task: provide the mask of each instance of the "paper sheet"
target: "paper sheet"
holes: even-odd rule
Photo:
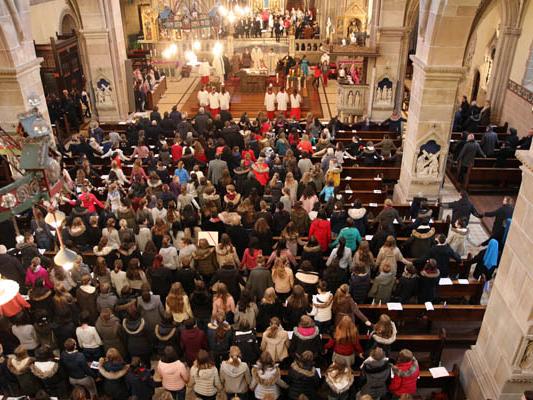
[[[345,178],[346,181],[350,181],[352,178],[349,176]]]
[[[346,192],[344,193],[348,194],[352,194],[354,192],[350,189],[348,189],[344,191]]]
[[[469,280],[467,279],[458,279],[458,283],[462,285],[467,285],[469,284]]]
[[[43,255],[46,251],[46,249],[43,249],[39,248],[38,250],[41,255]]]
[[[386,304],[388,305],[387,306],[388,310],[399,310],[399,311],[403,310],[402,304],[400,303],[390,302]]]
[[[99,362],[95,361],[93,361],[90,366],[91,369],[98,369],[99,367]]]
[[[294,331],[288,331],[287,334],[288,332],[288,336],[289,340],[292,340],[293,335]]]
[[[321,372],[320,368],[316,368],[316,370],[320,379],[321,377],[322,379]]]
[[[369,207],[378,207],[378,204],[376,203],[369,203]]]
[[[436,367],[434,368],[430,368],[429,370],[431,374],[434,379],[438,378],[450,376],[448,370],[444,367]]]
[[[373,236],[374,235],[365,235],[365,240],[369,241],[372,240]]]
[[[374,177],[373,179],[376,181],[382,181],[382,178],[380,177]]]
[[[373,193],[377,194],[381,194],[383,192],[380,190],[373,190]]]
[[[451,279],[449,278],[440,278],[439,283],[439,285],[453,285],[453,283]]]
[[[434,310],[434,306],[433,306],[432,302],[426,302],[424,303],[427,311],[431,311]]]

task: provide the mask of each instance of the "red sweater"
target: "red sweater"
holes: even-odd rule
[[[393,371],[394,375],[389,386],[389,390],[396,396],[400,396],[403,394],[415,394],[417,391],[417,380],[419,376],[419,369],[417,361],[415,360],[409,362],[396,364],[396,365]]]
[[[333,351],[339,355],[348,356],[352,355],[354,353],[358,354],[363,353],[363,349],[357,337],[355,342],[351,343],[342,344],[337,342],[332,338],[325,344],[325,349],[329,349],[333,348]]]
[[[252,255],[250,252],[250,248],[246,248],[244,252],[243,257],[241,263],[241,267],[245,267],[249,270],[256,268],[257,264],[257,259],[261,254],[262,256],[262,250],[258,249],[254,250]]]
[[[82,206],[87,209],[90,213],[92,213],[96,212],[96,205],[101,208],[103,209],[104,205],[96,198],[94,194],[90,193],[83,193],[79,196],[79,200],[82,202]]]
[[[331,241],[331,226],[330,221],[325,220],[316,218],[311,224],[309,231],[309,237],[314,236],[317,240],[320,246],[322,251],[325,252],[328,250],[329,244]]]

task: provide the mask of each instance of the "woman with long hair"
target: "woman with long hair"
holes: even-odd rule
[[[267,351],[273,359],[275,363],[280,363],[288,357],[289,342],[290,343],[287,331],[285,331],[281,325],[280,319],[276,317],[272,317],[270,320],[270,324],[263,334],[260,348],[262,352]]]
[[[342,358],[349,367],[354,364],[356,356],[362,357],[363,353],[363,349],[359,340],[357,328],[351,318],[347,316],[343,316],[338,323],[335,329],[334,337],[330,339],[325,345],[325,349],[333,349],[333,360],[334,362]]]
[[[234,327],[237,328],[242,321],[246,321],[251,330],[252,329],[255,330],[256,326],[256,320],[258,312],[258,308],[256,303],[254,302],[251,294],[249,290],[245,289],[242,292],[237,305],[234,315]]]
[[[339,358],[332,363],[325,372],[325,380],[328,387],[328,400],[348,400],[350,396],[350,390],[353,384],[354,380],[353,372],[343,359]]]
[[[307,243],[301,239],[297,227],[293,221],[289,221],[285,227],[281,232],[280,237],[286,241],[287,248],[289,249],[292,255],[296,256],[298,253],[298,245],[303,246]]]
[[[292,329],[297,326],[299,322],[302,315],[305,315],[311,310],[308,297],[304,289],[301,285],[295,285],[292,290],[291,294],[288,298],[286,304],[284,312],[284,324],[288,329]]]
[[[302,194],[299,200],[302,204],[302,207],[307,211],[305,212],[309,213],[312,211],[315,204],[315,203],[319,202],[319,200],[313,185],[312,184],[308,184],[304,189]]]
[[[343,316],[348,315],[355,323],[355,317],[364,322],[368,326],[372,325],[368,319],[359,309],[359,308],[351,296],[349,291],[349,287],[347,284],[343,284],[337,290],[334,296],[332,307],[332,311],[334,315],[335,319],[335,325],[341,320]]]
[[[217,261],[219,266],[231,264],[238,268],[240,267],[240,261],[236,249],[233,245],[229,235],[227,234],[222,234],[220,242],[216,247],[216,255]]]
[[[212,313],[213,318],[220,312],[224,313],[227,321],[232,323],[234,314],[236,309],[234,299],[228,291],[226,285],[223,283],[219,282],[212,288],[215,290],[215,294],[213,298]]]
[[[255,398],[261,400],[272,399],[276,400],[281,396],[280,388],[285,389],[289,386],[281,378],[281,373],[279,369],[275,364],[269,352],[263,351],[256,364],[252,369],[252,381],[250,387],[254,392]]]
[[[251,235],[257,237],[259,244],[260,248],[262,251],[262,255],[267,256],[271,255],[273,244],[273,235],[269,225],[265,218],[258,218],[256,222],[252,231]]]
[[[390,354],[391,346],[396,340],[397,333],[397,329],[395,324],[387,314],[381,314],[379,319],[374,326],[374,330],[370,333],[370,337],[372,340],[372,348],[377,347],[381,347],[385,352],[387,356]]]
[[[189,319],[193,317],[193,313],[189,301],[189,299],[183,288],[182,284],[180,282],[176,282],[171,285],[170,291],[166,299],[165,308],[166,311],[172,314],[172,316],[176,324],[180,324]]]
[[[248,393],[251,382],[251,375],[250,370],[247,364],[241,360],[241,352],[238,346],[231,346],[228,360],[223,361],[220,367],[220,380],[228,399],[233,399],[238,398],[242,400],[250,399]]]
[[[233,332],[230,324],[225,319],[225,314],[222,312],[218,312],[207,327],[207,338],[210,350],[216,365],[220,367],[221,361],[228,356],[234,333]]]
[[[293,205],[295,203],[297,199],[297,195],[298,183],[294,176],[292,172],[287,172],[284,185],[284,188],[287,188],[289,191],[290,199]]]
[[[291,266],[296,266],[297,262],[295,256],[287,246],[287,243],[285,239],[282,238],[278,240],[276,246],[275,251],[273,251],[267,261],[267,266],[272,266],[276,259],[283,257],[290,262]]]
[[[202,400],[216,400],[217,392],[223,389],[219,377],[218,371],[208,352],[204,350],[200,350],[194,363],[190,371],[190,380],[188,386],[193,390],[196,397]]]
[[[99,362],[98,371],[103,379],[103,394],[114,400],[123,400],[128,398],[130,394],[125,383],[125,379],[124,378],[128,372],[129,366],[124,361],[120,353],[114,348],[110,348],[107,352],[105,358],[100,358]]]
[[[375,264],[378,269],[383,265],[387,264],[391,266],[392,275],[396,276],[397,268],[397,263],[401,262],[404,264],[411,264],[411,262],[404,258],[400,250],[396,244],[396,240],[393,235],[388,235],[384,244],[379,251],[376,260]]]
[[[276,317],[281,319],[282,313],[282,308],[280,300],[279,300],[273,287],[268,287],[264,292],[263,298],[261,300],[258,305],[258,314],[256,319],[257,331],[262,333],[269,326],[271,318]]]
[[[274,284],[274,288],[276,293],[279,297],[281,301],[284,301],[289,295],[294,285],[294,277],[292,269],[289,266],[286,257],[279,257],[274,263],[272,270],[272,280]]]
[[[352,264],[355,268],[359,266],[368,272],[374,268],[375,262],[373,254],[370,250],[370,246],[368,241],[362,240],[360,243],[358,248],[353,257]]]
[[[260,248],[258,238],[252,235],[250,238],[248,247],[245,250],[241,262],[241,267],[245,272],[246,275],[253,269],[257,267],[257,258],[262,255],[262,251]]]
[[[161,218],[156,218],[155,221],[154,225],[151,230],[152,232],[152,238],[157,248],[161,248],[162,246],[163,239],[167,234],[168,236],[169,228],[166,222]]]

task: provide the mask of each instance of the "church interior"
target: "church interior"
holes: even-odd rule
[[[95,400],[265,399],[316,400],[380,399],[533,400],[533,48],[533,0],[0,0],[0,394],[3,398]]]

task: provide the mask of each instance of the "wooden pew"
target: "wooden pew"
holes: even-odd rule
[[[399,180],[401,167],[397,166],[378,166],[367,166],[349,167],[345,167],[342,169],[341,176],[345,178],[349,176],[352,178],[366,178],[366,179],[380,176],[383,180],[394,181]]]
[[[147,94],[146,105],[146,109],[151,110],[158,104],[160,100],[164,95],[167,89],[167,84],[165,75],[160,80],[150,92],[149,90]]]
[[[336,137],[334,141],[342,142],[345,146],[353,141],[351,137],[347,138],[340,137]],[[360,137],[361,142],[364,143],[371,141],[375,144],[376,144],[381,140],[375,140],[362,136],[364,137]],[[402,139],[394,139],[393,141],[396,147],[401,147],[402,143]]]
[[[422,322],[426,327],[429,332],[433,322],[440,322],[452,328],[456,322],[481,322],[484,316],[486,307],[482,305],[444,305],[434,304],[434,311],[427,311],[425,305],[421,304],[409,304],[403,305],[403,310],[388,310],[386,303],[381,305],[375,304],[360,304],[359,307],[363,314],[372,321],[377,321],[381,314],[388,314],[393,321],[400,321],[405,322],[409,321]]]
[[[369,178],[371,179],[363,178],[364,179],[358,178],[352,179],[349,177],[347,178],[342,178],[338,187],[339,190],[345,190],[349,186],[351,190],[382,190],[384,187],[382,179],[378,178]]]
[[[387,197],[387,192],[379,189],[373,190],[341,190],[337,192],[344,196],[344,200],[348,202],[356,201],[354,200],[358,199],[364,203],[382,203]]]
[[[473,279],[471,279],[468,284],[461,284],[456,280],[454,280],[452,285],[439,285],[437,288],[437,297],[443,300],[449,301],[450,299],[465,298],[469,298],[471,304],[479,304],[483,291],[484,283],[482,280],[478,281]]]

